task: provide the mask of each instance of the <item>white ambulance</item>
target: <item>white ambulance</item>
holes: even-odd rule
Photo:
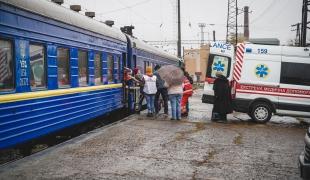
[[[208,64],[203,96],[202,101],[206,103],[213,103],[213,85],[216,71],[220,71],[228,78],[231,83],[232,89],[232,95],[235,111],[247,113],[254,120],[258,122],[268,122],[273,114],[299,116],[305,117],[310,117],[310,48],[281,46],[259,45],[243,43],[238,45],[235,54],[233,46],[224,43],[212,42],[210,45],[210,54]]]

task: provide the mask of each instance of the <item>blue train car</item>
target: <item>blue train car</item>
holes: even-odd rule
[[[0,108],[0,148],[8,147],[87,120],[92,118],[123,107],[122,100],[122,66],[127,50],[127,41],[125,35],[118,30],[105,25],[80,14],[48,1],[26,0],[0,0]]]
[[[136,38],[131,37],[129,43],[131,43],[132,51],[131,59],[132,63],[131,64],[135,67],[139,67],[142,73],[145,73],[145,70],[147,66],[152,66],[153,68],[157,65],[164,65],[173,64],[178,65],[179,61],[179,60],[176,56],[171,55],[164,51],[150,45]]]
[[[0,149],[7,148],[82,122],[101,115],[123,108],[125,100],[123,82],[123,66],[133,68],[141,63],[156,64],[177,64],[178,59],[163,52],[153,47],[148,46],[137,40],[127,37],[120,30],[116,29],[59,5],[45,0],[0,0]]]

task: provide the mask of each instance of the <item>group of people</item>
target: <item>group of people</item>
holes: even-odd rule
[[[193,80],[186,71],[182,68],[184,76],[182,84],[174,85],[169,85],[160,75],[157,71],[161,68],[158,64],[154,68],[154,74],[152,66],[147,66],[145,70],[145,74],[141,74],[140,70],[136,68],[134,70],[134,79],[139,85],[141,90],[140,93],[145,97],[147,104],[147,109],[148,111],[147,116],[150,117],[156,116],[159,112],[161,108],[161,102],[163,102],[164,114],[168,115],[168,100],[170,101],[171,107],[171,120],[180,120],[182,116],[187,116],[189,110],[188,105],[188,101],[189,97],[193,94],[193,90],[192,86]],[[162,97],[162,100],[159,98]]]
[[[145,70],[145,74],[142,74],[138,68],[135,68],[133,72],[134,76],[132,78],[140,89],[140,97],[139,103],[141,107],[143,99],[145,97],[147,104],[147,116],[150,117],[156,116],[159,112],[161,108],[161,102],[163,102],[164,114],[168,115],[168,101],[170,101],[171,107],[171,120],[180,120],[181,117],[188,116],[189,110],[189,97],[191,97],[193,93],[193,80],[188,73],[182,67],[183,75],[182,73],[183,78],[182,83],[175,85],[170,85],[163,79],[158,71],[161,67],[158,65],[156,65],[153,74],[153,69],[151,66],[147,66]],[[212,112],[211,121],[227,121],[227,115],[233,111],[232,105],[231,92],[229,82],[225,76],[223,76],[221,72],[217,72],[213,87],[214,93],[214,104]],[[162,97],[162,101],[160,100],[160,96]]]

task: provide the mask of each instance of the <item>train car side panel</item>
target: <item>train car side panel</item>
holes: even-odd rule
[[[47,48],[47,86],[49,90],[58,89],[57,78],[57,47],[54,45],[52,45],[48,44],[46,50]]]
[[[121,108],[123,106],[121,102],[122,98],[122,88],[111,88],[108,87],[103,90],[91,91],[51,97],[30,99],[28,100],[5,103],[0,103],[0,149],[6,147],[10,146],[53,132],[62,128],[77,124],[100,115],[107,113],[115,109]]]

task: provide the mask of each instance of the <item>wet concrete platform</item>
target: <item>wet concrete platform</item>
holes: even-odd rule
[[[304,147],[303,139],[305,134],[305,128],[299,125],[298,120],[294,121],[290,119],[287,124],[273,122],[265,124],[256,124],[248,121],[246,115],[237,113],[230,115],[228,123],[214,123],[210,121],[211,105],[201,104],[201,92],[197,91],[191,101],[191,112],[189,118],[178,121],[171,121],[163,115],[156,118],[147,118],[145,114],[131,116],[118,123],[91,132],[13,163],[7,164],[0,167],[0,179],[6,180],[11,179],[112,179],[299,179],[298,157]]]

